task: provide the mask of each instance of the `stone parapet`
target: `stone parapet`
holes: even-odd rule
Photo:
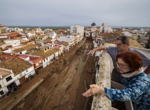
[[[103,51],[101,59],[100,66],[98,73],[98,78],[97,76],[96,84],[103,87],[111,88],[111,80],[112,64],[112,60],[109,54],[105,51]],[[109,99],[105,96],[100,94],[96,94],[95,96],[94,94],[92,105],[91,110],[111,110],[111,103],[110,99]]]

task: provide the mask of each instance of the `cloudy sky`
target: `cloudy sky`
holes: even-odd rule
[[[101,26],[102,23],[106,23],[109,26],[136,26],[141,27],[139,26],[146,27],[144,26],[150,27],[150,0],[1,0],[0,3],[0,24],[2,24],[6,26],[71,26],[77,24],[79,24],[85,26],[90,26],[92,22],[95,22],[97,26]]]

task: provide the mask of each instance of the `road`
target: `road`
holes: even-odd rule
[[[90,110],[90,109],[92,98],[93,97],[89,98],[88,103],[86,98],[82,96],[82,94],[85,90],[85,82],[88,89],[90,83],[93,83],[94,77],[95,68],[94,67],[94,57],[92,56],[87,56],[86,53],[90,50],[91,50],[92,45],[92,41],[91,39],[87,39],[84,44],[81,42],[74,47],[68,52],[67,53],[52,64],[51,64],[44,69],[40,71],[39,72],[31,81],[25,83],[22,87],[6,98],[2,101],[1,100],[0,107],[3,109],[10,109],[10,107],[12,107],[11,101],[12,103],[12,101],[16,103],[18,101],[14,101],[21,95],[31,87],[27,87],[29,86],[33,86],[35,82],[39,82],[40,80],[44,79],[40,85],[35,89],[26,97],[13,108],[13,110],[84,110],[82,109]],[[5,106],[2,104],[7,103]],[[6,102],[8,101],[9,103]]]

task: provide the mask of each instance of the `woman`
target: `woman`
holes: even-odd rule
[[[117,55],[116,58],[116,62],[117,66],[119,69],[120,73],[122,76],[123,77],[121,83],[122,84],[126,87],[124,90],[117,89],[113,89],[102,87],[99,86],[94,84],[89,86],[91,88],[84,93],[81,95],[88,97],[92,95],[100,93],[107,96],[111,101],[117,100],[118,101],[132,101],[133,106],[134,110],[150,110],[150,77],[143,72],[142,65],[142,57],[138,54],[134,52],[129,52],[129,51],[127,52],[123,52]]]

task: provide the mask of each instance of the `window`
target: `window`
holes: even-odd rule
[[[0,91],[0,94],[3,95],[5,93],[2,91]]]
[[[36,63],[36,66],[40,65],[38,64],[40,63]]]
[[[10,76],[6,78],[6,80],[7,82],[11,80],[13,78]]]

